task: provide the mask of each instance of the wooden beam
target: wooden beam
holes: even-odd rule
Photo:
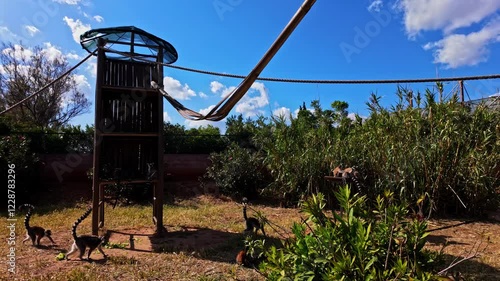
[[[105,51],[103,47],[105,44],[104,40],[99,39],[98,45],[97,62],[97,67],[95,97],[95,110],[94,129],[95,127],[94,136],[93,170],[93,181],[92,220],[92,234],[97,236],[99,225],[99,210],[100,206],[99,202],[101,201],[100,194],[99,177],[100,179],[100,162],[101,142],[102,140],[101,133],[102,105],[102,88],[105,63],[106,59],[105,55]]]
[[[135,184],[148,183],[155,184],[159,181],[157,180],[125,180],[123,179],[119,181],[115,180],[101,180],[99,183],[99,185],[115,184],[115,183],[119,182],[122,184]]]
[[[464,95],[464,84],[462,80],[459,80],[461,81],[457,81],[459,82],[460,92],[460,100],[463,106],[465,102]]]
[[[157,218],[155,223],[156,227],[155,236],[163,236],[166,231],[167,231],[163,224],[163,215],[164,193],[164,148],[163,125],[163,99],[164,101],[162,94],[157,96],[158,105],[157,109],[158,113],[157,115],[158,121],[157,131],[158,135],[157,166],[157,184],[154,185],[154,195],[153,218]],[[163,88],[163,66],[159,64],[155,67],[157,67],[156,78],[158,80],[158,84]],[[161,48],[158,52],[157,62],[161,62],[163,59],[163,53]]]
[[[146,47],[154,49],[158,49],[159,46],[155,45],[151,45],[138,43],[134,43],[134,46],[142,47]],[[114,44],[125,45],[129,45],[128,41],[127,43],[113,40],[107,40],[108,43]]]
[[[157,137],[158,135],[158,133],[104,133],[100,135],[102,136],[121,137]]]

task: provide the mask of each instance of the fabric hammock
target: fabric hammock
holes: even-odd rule
[[[204,115],[187,108],[171,96],[155,82],[151,82],[151,86],[159,91],[169,102],[184,118],[192,120],[202,120],[219,121],[226,117],[236,104],[246,93],[272,58],[277,52],[307,13],[316,1],[317,0],[305,0],[304,2],[268,50],[250,73],[232,92],[221,100],[208,114]]]

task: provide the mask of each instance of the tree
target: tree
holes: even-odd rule
[[[252,138],[253,138],[256,126],[254,121],[249,118],[245,120],[241,114],[234,116],[236,115],[229,116],[226,120],[226,135],[230,141],[238,143],[240,147],[249,148],[255,148],[252,142]]]
[[[26,48],[20,44],[2,43],[0,55],[0,109],[5,109],[22,100],[58,78],[64,73],[70,69],[68,62],[64,56],[56,52],[51,52],[39,46],[31,48]],[[43,129],[48,128],[58,128],[66,124],[73,118],[88,111],[90,103],[83,92],[79,90],[75,74],[71,74],[64,77],[42,92],[11,111],[10,116],[14,122],[18,122],[28,126],[35,126]]]
[[[220,135],[220,131],[219,128],[211,125],[207,125],[196,128],[191,128],[185,132],[187,136],[186,142],[190,144],[190,149],[191,153],[207,153],[218,152],[222,151],[227,147],[227,143],[224,138]]]

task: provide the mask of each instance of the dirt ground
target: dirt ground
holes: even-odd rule
[[[168,231],[163,238],[153,238],[154,228],[135,229],[126,226],[106,231],[107,238],[117,247],[103,249],[110,258],[106,259],[98,252],[91,253],[92,262],[80,261],[76,252],[69,261],[56,261],[55,257],[58,253],[67,251],[72,242],[71,235],[67,229],[53,229],[53,236],[57,238],[57,245],[34,247],[27,243],[18,247],[16,255],[17,274],[11,275],[3,269],[0,273],[0,280],[102,280],[155,280],[265,280],[260,274],[252,269],[239,266],[234,262],[238,249],[227,246],[229,241],[241,241],[241,233],[205,228],[186,227],[175,225],[166,225]],[[427,248],[445,253],[442,269],[454,262],[461,261],[458,265],[452,268],[449,272],[460,272],[466,280],[500,280],[500,214],[493,214],[489,221],[437,220],[430,221]],[[300,217],[297,210],[274,207],[265,207],[267,212],[273,212],[269,217],[292,216]],[[4,241],[8,238],[7,232],[1,231]],[[0,253],[5,257],[7,251],[3,246]],[[461,258],[475,256],[462,262]],[[50,245],[46,239],[43,245]]]
[[[57,261],[56,257],[58,253],[67,251],[72,242],[70,233],[62,231],[54,231],[53,236],[58,237],[57,245],[53,246],[46,240],[42,240],[42,246],[34,247],[27,243],[17,248],[17,273],[10,276],[4,272],[0,273],[0,280],[50,280],[52,276],[64,276],[63,272],[70,277],[73,270],[90,271],[89,277],[56,278],[55,280],[102,280],[132,280],[264,280],[256,271],[235,264],[236,249],[227,247],[228,241],[241,239],[239,233],[223,232],[209,229],[183,228],[179,229],[175,226],[167,226],[168,231],[163,238],[154,238],[154,228],[133,229],[127,228],[109,231],[106,234],[112,245],[119,245],[115,248],[102,247],[108,257],[104,258],[97,250],[91,254],[91,261],[79,260],[78,251],[71,255],[68,260]],[[156,271],[158,276],[145,272],[149,268]],[[137,271],[138,275],[133,277],[128,271]],[[231,278],[231,271],[236,276],[241,278]],[[130,267],[124,271],[123,266]]]
[[[474,222],[455,220],[432,220],[429,226],[430,231],[426,246],[429,250],[442,251],[445,255],[445,263],[442,267],[443,269],[455,262],[461,263],[449,270],[449,273],[460,272],[466,280],[500,280],[500,221]],[[472,257],[473,258],[460,262],[463,258]]]
[[[134,229],[125,228],[108,232],[109,240],[116,244],[127,243],[124,248],[103,249],[110,259],[106,261],[99,252],[94,252],[91,256],[95,264],[100,266],[105,272],[109,265],[111,273],[115,264],[128,263],[138,263],[144,266],[158,266],[170,259],[172,270],[185,273],[184,277],[175,277],[175,274],[164,280],[189,280],[190,273],[197,277],[224,274],[233,270],[237,271],[238,276],[246,276],[245,279],[236,278],[218,279],[213,280],[264,280],[255,271],[234,265],[235,250],[230,249],[222,256],[211,256],[211,249],[218,249],[220,245],[226,245],[228,240],[236,238],[238,234],[205,229],[186,228],[175,231],[169,232],[162,238],[153,238],[154,228]],[[461,272],[467,280],[500,280],[500,222],[476,222],[470,223],[454,220],[445,221],[432,221],[430,229],[437,229],[428,236],[427,248],[438,251],[442,250],[446,255],[446,261],[444,267],[457,259],[477,253],[477,257],[464,261],[449,271],[451,272]],[[30,280],[34,276],[39,276],[40,280],[62,271],[71,272],[71,269],[88,267],[92,263],[79,261],[77,252],[73,255],[69,261],[55,261],[55,256],[64,249],[58,247],[44,246],[38,248],[26,245],[18,256],[17,265],[20,273],[13,280]],[[58,238],[60,244],[69,244],[71,240],[70,233],[57,232],[53,234]],[[149,278],[131,280],[163,280]],[[36,269],[35,273],[29,273],[31,268]],[[108,280],[119,280],[123,278],[111,278]],[[182,255],[181,259],[177,260],[176,255]]]

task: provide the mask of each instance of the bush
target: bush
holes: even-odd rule
[[[325,203],[324,196],[320,193],[309,198],[302,205],[302,211],[310,217],[302,223],[295,223],[292,230],[295,237],[284,241],[281,249],[274,246],[264,249],[259,249],[267,258],[260,265],[260,270],[271,280],[430,280],[432,276],[431,271],[436,254],[423,250],[427,235],[426,231],[427,227],[427,222],[407,218],[407,206],[393,204],[393,194],[389,192],[377,198],[377,207],[373,213],[365,210],[365,196],[351,195],[350,189],[346,186],[340,189],[335,195],[342,209],[342,214],[333,213],[333,217],[326,216],[324,211]]]
[[[284,117],[271,119],[271,124],[260,123],[253,140],[264,156],[264,164],[274,180],[265,190],[267,194],[281,200],[282,205],[289,206],[295,205],[304,196],[310,195],[330,188],[329,184],[324,180],[324,176],[329,174],[331,155],[336,151],[335,138],[340,139],[336,135],[332,124],[340,120],[334,112],[321,110],[319,102],[313,102],[312,105],[315,109],[313,114],[303,106],[299,112],[296,118],[290,116],[290,121]]]
[[[153,194],[153,185],[148,183],[140,184],[136,184],[117,183],[105,185],[104,190],[105,196],[107,201],[114,206],[119,205],[142,204],[146,204],[150,202]]]
[[[209,158],[211,163],[201,180],[213,180],[222,194],[236,198],[243,197],[255,198],[258,194],[259,190],[263,188],[266,184],[265,176],[261,168],[262,160],[258,154],[248,149],[242,148],[233,142],[225,151],[218,153],[212,153]]]
[[[335,167],[341,164],[345,167],[356,166],[362,177],[361,181],[366,188],[364,192],[372,203],[386,188],[398,194],[399,202],[414,202],[423,195],[429,199],[423,207],[426,214],[479,216],[486,210],[496,210],[500,205],[499,178],[500,138],[500,111],[483,106],[477,106],[472,110],[458,101],[455,95],[437,104],[434,94],[428,89],[424,97],[409,90],[399,87],[397,93],[400,99],[393,107],[385,108],[380,105],[380,97],[373,95],[368,104],[370,116],[363,120],[358,117],[354,121],[347,117],[347,103],[333,102],[330,110],[322,110],[317,101],[311,103],[311,111],[302,106],[296,117],[273,119],[268,123],[260,122],[254,132],[254,143],[264,157],[264,164],[274,179],[266,190],[276,198],[283,200],[288,205],[296,204],[302,197],[321,192],[329,198],[332,186],[323,179]]]
[[[390,109],[380,107],[378,96],[373,96],[369,106],[372,111],[369,118],[360,126],[356,126],[350,135],[346,145],[352,157],[358,161],[365,170],[370,186],[375,187],[369,192],[375,195],[380,194],[387,188],[399,193],[401,199],[413,202],[423,195],[427,195],[430,199],[426,207],[426,213],[432,210],[442,214],[458,214],[479,215],[483,210],[499,208],[498,186],[500,175],[498,160],[500,156],[499,141],[500,112],[481,106],[472,111],[461,103],[454,97],[441,103],[435,103],[433,94],[428,91],[425,97],[425,104],[421,106],[419,94],[415,99],[416,107],[402,102],[412,97],[411,91],[399,89],[402,101]]]

